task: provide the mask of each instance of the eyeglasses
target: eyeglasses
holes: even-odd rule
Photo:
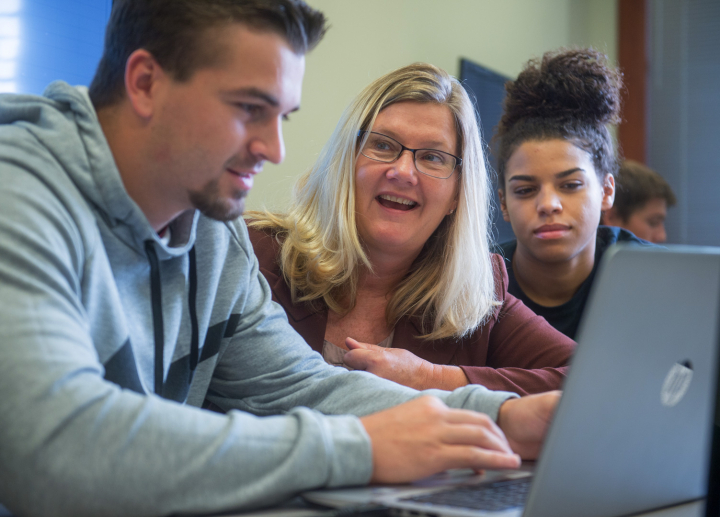
[[[405,146],[396,140],[386,135],[365,130],[359,130],[357,137],[367,134],[366,140],[360,152],[364,156],[372,160],[387,163],[395,162],[405,150],[409,151],[413,154],[413,158],[416,169],[423,174],[440,179],[447,179],[452,175],[456,167],[462,165],[462,159],[449,153],[433,149],[412,149]]]

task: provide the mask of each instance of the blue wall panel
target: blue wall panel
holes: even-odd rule
[[[73,85],[89,85],[102,52],[105,26],[109,17],[112,0],[0,0],[0,91],[11,91],[40,94],[48,84],[54,80],[61,79]]]

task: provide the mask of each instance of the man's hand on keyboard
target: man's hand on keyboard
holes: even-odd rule
[[[371,481],[377,483],[399,483],[411,481],[453,468],[491,469],[506,469],[519,467],[521,460],[513,451],[499,427],[486,414],[460,409],[451,409],[435,397],[425,396],[380,412],[360,418],[372,441],[373,471]]]

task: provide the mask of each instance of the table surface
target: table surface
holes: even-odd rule
[[[254,512],[224,514],[224,517],[328,517],[336,512],[329,510],[309,508],[299,497],[280,507]],[[705,517],[704,499],[688,503],[640,514],[635,514],[631,517]],[[350,513],[344,517],[352,517]]]
[[[334,514],[335,510],[313,508],[306,504],[302,499],[298,497],[278,507],[255,512],[237,513],[231,513],[223,514],[223,517],[328,517]],[[642,514],[636,514],[632,517],[704,517],[704,502],[701,500]],[[12,517],[12,514],[7,511],[1,504],[0,506],[0,517]],[[344,517],[352,517],[349,513]]]

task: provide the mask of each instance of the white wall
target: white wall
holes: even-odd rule
[[[343,109],[362,88],[379,76],[401,66],[417,61],[425,61],[441,67],[454,75],[459,74],[459,59],[465,57],[506,76],[515,77],[528,59],[562,46],[591,45],[604,51],[614,60],[616,56],[616,1],[610,0],[307,0],[311,5],[323,11],[329,19],[330,28],[322,43],[308,56],[301,111],[293,115],[284,127],[287,158],[281,165],[268,164],[256,180],[247,204],[250,209],[265,207],[282,210],[289,200],[291,188],[298,176],[311,165],[334,128]]]

